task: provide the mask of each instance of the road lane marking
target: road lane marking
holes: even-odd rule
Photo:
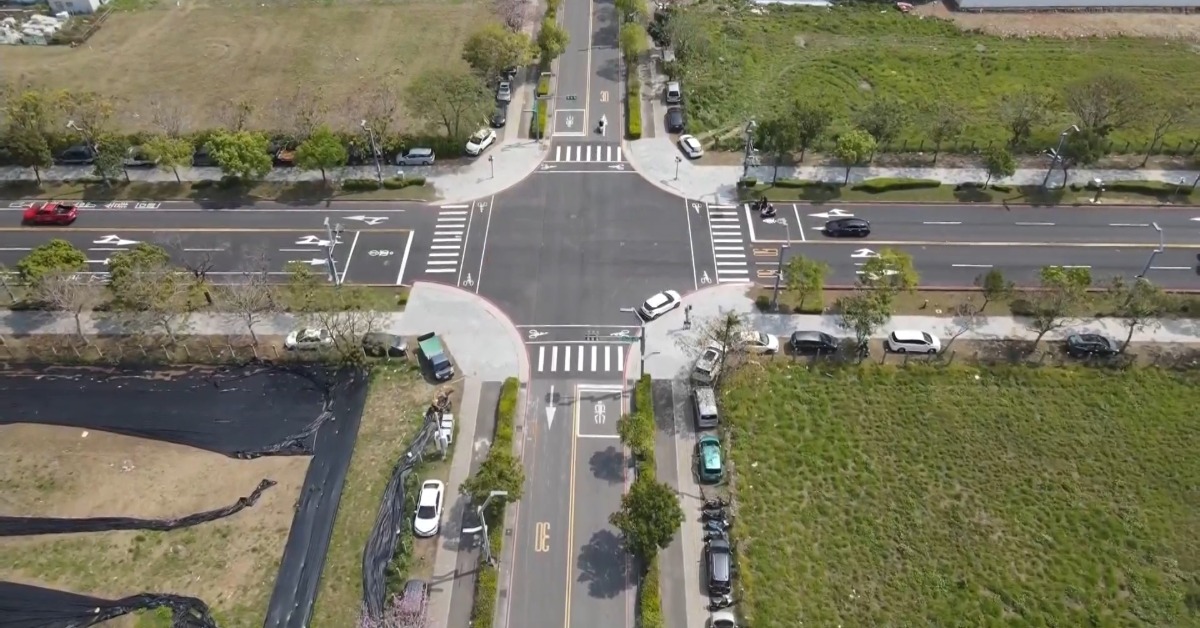
[[[0,233],[13,233],[44,234],[51,231],[55,233],[95,233],[100,232],[111,233],[115,231],[123,233],[269,233],[300,233],[311,234],[313,229],[279,228],[255,228],[187,227],[179,228],[166,226],[153,228],[139,227],[75,227],[56,227],[51,230],[41,230],[29,227],[0,227]],[[401,233],[413,231],[409,229],[382,228],[384,229],[370,229],[374,233]]]
[[[315,253],[324,252],[320,249],[300,248],[280,248],[279,251],[282,252],[294,252]]]
[[[349,268],[352,262],[354,253],[361,231],[356,231],[353,239],[351,243],[350,249],[345,261],[343,269],[337,283],[340,284],[344,283]]]
[[[1015,225],[1020,226],[1055,226],[1055,223],[1049,222],[1016,222]]]
[[[577,366],[576,371],[583,372],[584,368],[584,364],[585,352],[583,347],[581,347],[577,353]]]
[[[611,365],[610,352],[606,350],[604,353],[604,370],[607,371],[611,370]]]
[[[495,212],[495,194],[489,197],[487,209],[487,220],[485,224],[485,231],[483,235],[483,243],[481,247],[480,260],[474,288],[474,292],[478,295],[482,279],[484,267],[484,263],[490,230],[491,217]]]
[[[1184,270],[1182,271],[1192,270],[1192,267],[1180,266],[1151,266],[1151,270]]]
[[[1093,268],[1089,265],[1062,265],[1061,268],[1072,269],[1088,269]]]
[[[558,357],[558,346],[551,346],[551,371],[557,371]]]
[[[1142,227],[1142,228],[1152,226],[1148,223],[1111,223],[1107,226],[1114,227]]]
[[[623,373],[624,371],[624,358],[625,348],[620,348],[616,353],[616,370]]]
[[[793,204],[793,209],[796,220],[795,223],[798,229],[801,241],[806,242],[807,240],[803,226],[800,217],[797,204]]]
[[[538,365],[537,372],[544,372],[545,354],[544,347],[540,347],[538,353]]]
[[[454,204],[450,205],[444,205],[440,206],[440,209],[444,209],[448,210],[455,209],[469,209],[470,205],[468,204]]]
[[[591,361],[590,359],[591,367],[590,371],[594,372],[597,371],[597,361],[598,347],[594,345],[591,348]]]
[[[926,221],[921,224],[928,225],[960,225],[964,223],[957,221]]]
[[[221,252],[225,250],[224,248],[184,248],[183,251],[186,252]]]
[[[461,253],[465,261],[465,255],[469,246],[469,239],[471,226],[475,212],[468,210],[469,214],[465,229],[466,229],[466,235]],[[463,265],[460,264],[456,281],[456,285],[462,286],[462,279]],[[454,220],[461,222],[462,218],[455,218]],[[472,209],[475,204],[475,200],[472,203]],[[469,272],[467,277],[470,277]]]
[[[951,267],[962,268],[992,268],[993,266],[989,264],[952,264]]]
[[[567,533],[567,548],[574,548],[574,515],[577,445],[580,421],[579,410],[581,403],[581,393],[577,385],[575,391],[575,402],[573,410],[573,435],[571,439],[569,469],[568,502]],[[566,564],[566,585],[564,615],[564,628],[570,628],[571,589],[574,578],[573,567],[573,551],[566,551]]]
[[[31,251],[31,248],[21,247],[0,247],[0,252],[20,252]]]
[[[618,435],[592,434],[577,434],[576,437],[583,439],[618,439],[621,437]]]
[[[426,268],[424,272],[427,273],[453,273],[457,272],[457,268]]]
[[[691,215],[689,212],[690,203],[685,197],[684,202],[684,211],[688,231],[689,247],[693,272],[694,286],[694,290],[698,290],[699,282],[695,254],[693,231],[691,221]],[[697,208],[696,213],[699,213]]]

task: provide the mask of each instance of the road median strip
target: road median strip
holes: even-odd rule
[[[508,378],[502,385],[497,406],[495,432],[488,456],[490,458],[500,452],[506,452],[512,456],[514,441],[514,423],[520,382],[515,378]],[[497,566],[481,563],[477,571],[471,619],[473,628],[488,628],[493,625],[498,594],[499,574]],[[505,501],[498,501],[484,513],[488,523],[489,544],[494,557],[502,554]]]

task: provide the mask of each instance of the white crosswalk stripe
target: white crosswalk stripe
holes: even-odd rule
[[[737,283],[750,281],[748,264],[745,248],[746,243],[743,233],[741,216],[734,205],[709,205],[707,209],[715,265],[718,283]]]
[[[568,162],[591,163],[615,163],[623,161],[623,153],[621,145],[609,144],[600,145],[578,144],[561,144],[554,147],[553,158],[547,161],[561,163]]]
[[[529,346],[537,373],[594,373],[607,372],[620,374],[624,373],[627,355],[631,345],[624,343],[550,343]]]
[[[462,249],[467,220],[470,210],[461,206],[453,206],[453,208],[444,208],[439,212],[425,269],[425,273],[445,274],[456,273],[462,253]]]

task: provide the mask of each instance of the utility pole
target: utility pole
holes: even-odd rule
[[[678,181],[679,175],[680,165],[682,161],[682,157],[676,156],[675,159],[676,167],[674,180]]]
[[[327,231],[326,260],[329,273],[335,286],[340,287],[342,284],[342,280],[337,271],[336,262],[334,256],[335,247],[343,231],[342,227],[339,222],[331,225],[329,218],[327,216],[323,223]]]
[[[632,313],[638,318],[638,333],[640,357],[639,374],[639,378],[644,377],[645,373],[645,362],[647,346],[646,343],[645,322],[637,312],[636,308],[629,307],[620,308],[622,312]]]
[[[481,505],[476,508],[476,512],[480,525],[474,528],[467,529],[463,529],[461,533],[468,534],[473,534],[482,533],[483,543],[483,549],[482,556],[484,564],[490,565],[494,564],[494,558],[491,550],[488,529],[488,525],[484,514],[488,505],[493,498],[502,497],[507,497],[508,493],[505,491],[491,491]]]
[[[369,145],[372,155],[377,175],[377,180],[381,187],[383,184],[383,178],[381,164],[381,151],[376,141],[374,132],[365,119],[363,119],[360,124],[361,128],[368,133]]]
[[[1062,153],[1063,147],[1068,136],[1073,132],[1077,133],[1080,131],[1077,125],[1072,125],[1061,132],[1057,147],[1050,152],[1051,162],[1041,187],[1044,189],[1048,186],[1048,181],[1056,165],[1063,160]]]
[[[1163,231],[1156,221],[1150,225],[1157,231],[1159,238],[1159,245],[1157,249],[1152,250],[1146,263],[1140,274],[1135,277],[1140,280],[1145,278],[1157,256],[1165,251],[1165,239]]]
[[[787,235],[787,241],[785,245],[780,248],[777,263],[772,300],[772,311],[778,310],[778,298],[783,270],[783,264],[786,250],[791,246],[790,227],[786,219],[775,218],[775,224],[782,224],[785,228]]]

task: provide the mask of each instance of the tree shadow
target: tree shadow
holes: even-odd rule
[[[608,448],[594,453],[589,460],[589,465],[594,477],[612,484],[620,484],[624,482],[625,458],[623,452],[616,447],[610,445]]]
[[[994,202],[994,195],[980,184],[963,183],[954,186],[953,194],[955,199],[961,202],[968,203],[985,203]]]
[[[595,533],[587,544],[581,547],[577,562],[578,582],[588,584],[588,595],[593,598],[610,599],[616,597],[629,586],[628,572],[629,568],[629,557],[623,544],[618,536],[609,530],[602,530]]]

